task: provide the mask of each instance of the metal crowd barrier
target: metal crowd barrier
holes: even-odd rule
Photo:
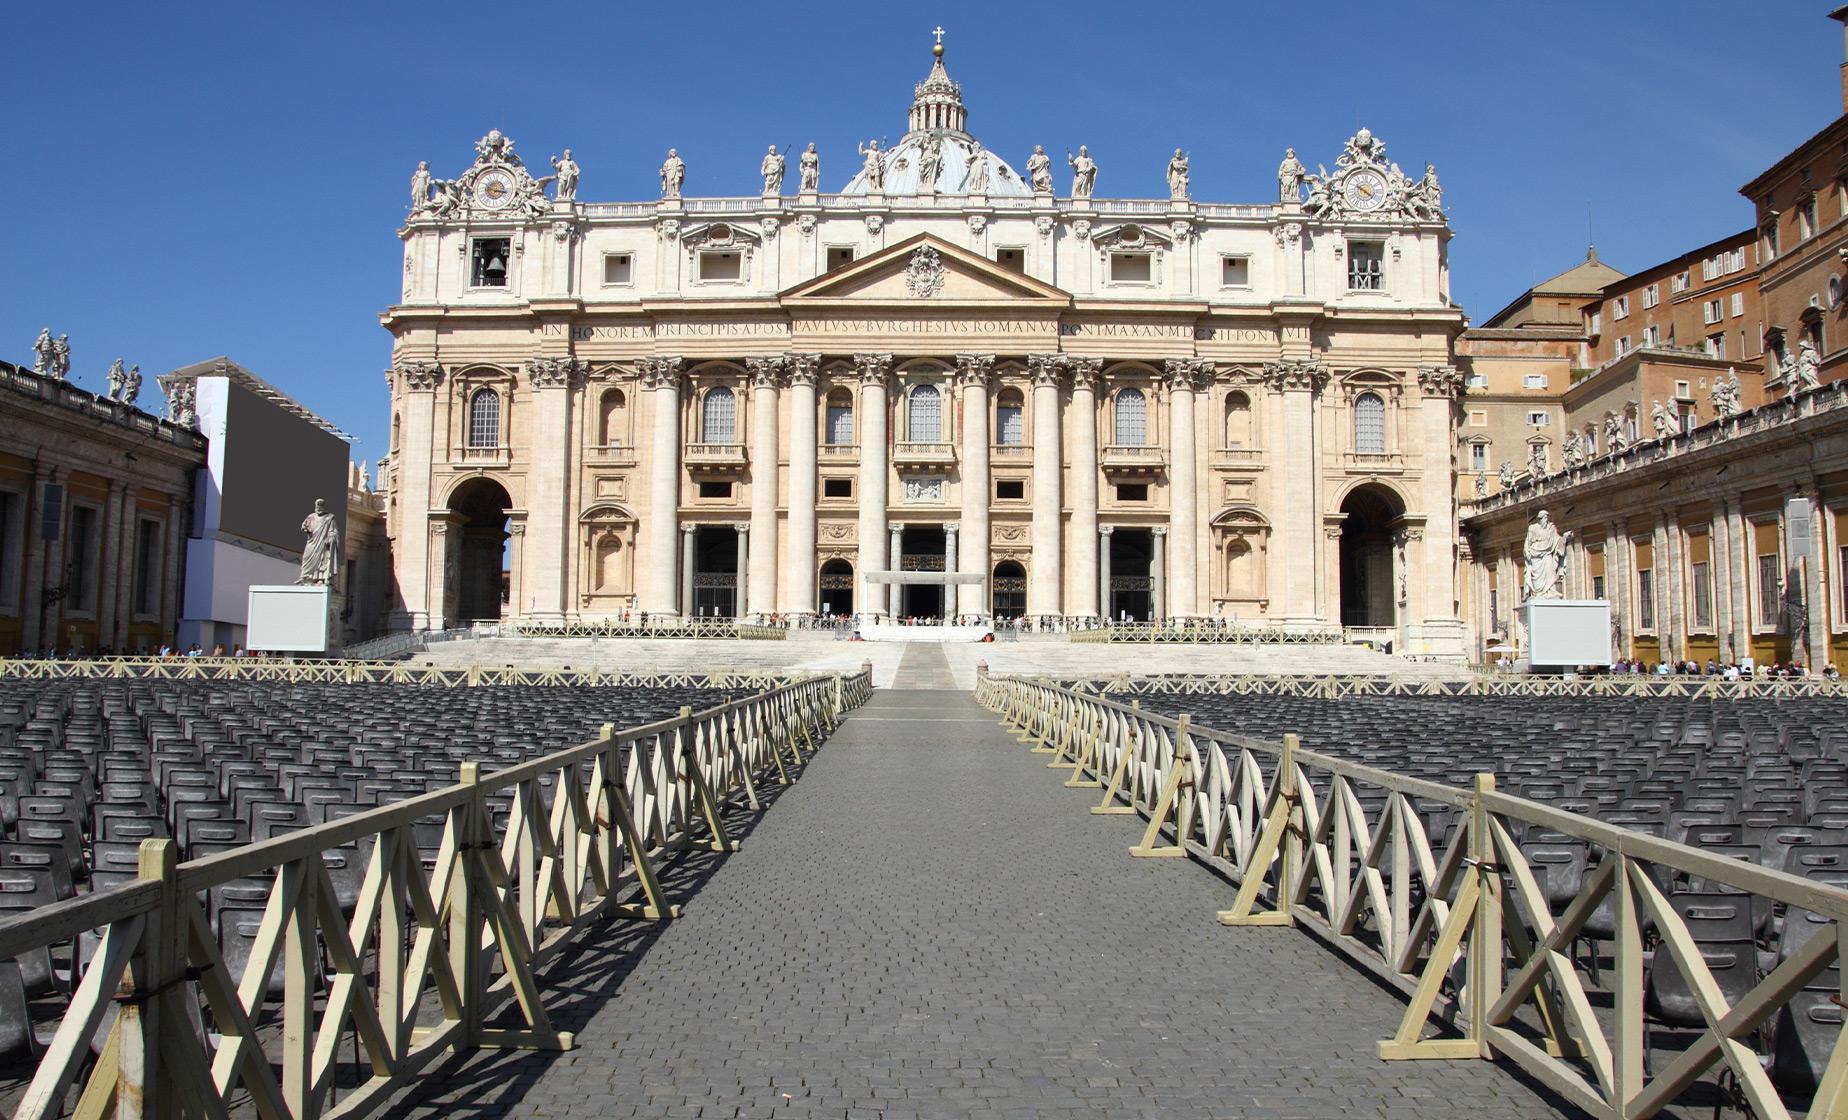
[[[115,657],[77,660],[0,659],[0,679],[145,679],[311,683],[382,683],[447,687],[504,686],[585,686],[736,689],[772,688],[806,678],[807,674],[786,672],[660,672],[502,666],[442,666],[411,664],[399,661],[366,661],[191,657],[157,658]]]
[[[809,678],[706,710],[619,731],[608,724],[594,741],[490,773],[466,762],[457,785],[359,815],[178,865],[172,840],[148,840],[140,848],[139,880],[0,921],[0,961],[93,934],[99,940],[14,1117],[25,1120],[61,1115],[77,1087],[73,1116],[223,1116],[247,1094],[258,1116],[295,1119],[363,1116],[412,1081],[443,1053],[487,1046],[569,1050],[575,1039],[550,1024],[539,968],[585,927],[615,917],[661,919],[676,916],[656,876],[655,858],[676,849],[734,850],[721,815],[726,805],[760,809],[759,782],[785,783],[841,716],[871,696],[870,675]],[[215,886],[273,872],[266,910],[241,974],[228,968],[201,902]],[[354,912],[342,912],[322,853],[355,843],[370,854]],[[428,869],[415,843],[416,822],[441,819],[441,843]],[[519,1024],[509,1030],[485,1025],[512,999]],[[340,1063],[339,1043],[352,1034],[356,1062]]]
[[[727,618],[698,618],[684,619],[676,617],[660,619],[610,620],[549,624],[520,620],[510,620],[478,627],[480,636],[496,636],[512,638],[697,638],[780,641],[788,638],[788,626],[746,622]]]
[[[1402,696],[1609,697],[1714,699],[1848,697],[1848,681],[1811,677],[1727,681],[1717,677],[1634,675],[1582,676],[1575,678],[1479,674],[1456,680],[1405,678],[1383,676],[1180,674],[1134,675],[1120,673],[1108,676],[1040,675],[1021,678],[1100,696],[1129,696],[1159,694],[1295,696],[1337,700],[1354,696]]]
[[[1275,627],[1255,627],[1235,625],[1215,626],[1184,626],[1113,622],[1095,628],[1074,630],[1069,634],[1069,642],[1083,644],[1140,643],[1224,644],[1345,644],[1347,640],[1342,630],[1314,631],[1289,630]]]
[[[1792,1115],[1749,1039],[1841,960],[1848,924],[1848,892],[1497,792],[1493,775],[1480,775],[1470,790],[1421,781],[1302,749],[1293,735],[1276,744],[1143,712],[1136,706],[1043,682],[981,676],[976,698],[1071,776],[1066,786],[1103,790],[1096,814],[1141,814],[1149,820],[1135,857],[1194,857],[1224,870],[1239,887],[1218,920],[1233,926],[1303,926],[1410,997],[1396,1035],[1377,1044],[1382,1059],[1500,1059],[1511,1061],[1575,1105],[1601,1117],[1654,1117],[1714,1067],[1759,1120]],[[1684,877],[1748,895],[1823,926],[1730,1004],[1663,885]],[[1650,1069],[1645,1021],[1646,936],[1683,976],[1706,1028],[1668,1064]],[[1529,823],[1583,842],[1602,857],[1558,916],[1516,839]],[[1610,922],[1615,961],[1608,1008],[1594,1007],[1587,979],[1570,953],[1599,914]],[[1848,1031],[1838,1034],[1807,1114],[1811,1117],[1848,1117]],[[1839,972],[1828,997],[1838,1008],[1846,993]],[[1432,1024],[1449,1027],[1456,1037],[1426,1037]],[[1433,821],[1452,822],[1434,844]]]

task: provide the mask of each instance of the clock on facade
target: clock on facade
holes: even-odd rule
[[[1384,204],[1387,184],[1382,175],[1370,170],[1362,170],[1350,174],[1344,186],[1345,201],[1350,208],[1360,211],[1372,211]]]
[[[499,209],[514,200],[516,186],[513,176],[504,170],[494,169],[481,174],[474,183],[473,194],[477,205],[489,209]]]

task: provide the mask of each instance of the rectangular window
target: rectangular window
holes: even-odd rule
[[[1003,268],[1018,273],[1024,273],[1024,250],[1020,248],[998,248],[996,255],[996,263]]]
[[[1675,397],[1679,400],[1687,400],[1691,399],[1690,390],[1690,383],[1685,380],[1678,380],[1674,382],[1675,388]]]
[[[1470,470],[1477,472],[1487,471],[1488,467],[1488,445],[1483,443],[1472,443],[1470,447]]]
[[[831,404],[827,408],[827,443],[831,445],[849,445],[853,443],[853,409],[851,405]]]
[[[509,238],[478,238],[473,240],[471,251],[471,286],[476,288],[507,287],[511,244]]]
[[[1654,308],[1659,302],[1659,284],[1650,284],[1643,290],[1643,305],[1645,309]]]
[[[1025,496],[1025,485],[1023,480],[996,480],[996,498],[1002,500],[1022,500]]]
[[[1679,294],[1686,291],[1691,285],[1691,277],[1689,271],[1684,271],[1671,278],[1671,294]]]
[[[1723,317],[1723,301],[1719,299],[1703,301],[1703,321],[1710,325],[1720,322]]]
[[[1235,288],[1250,287],[1250,259],[1244,256],[1222,256],[1222,287]]]
[[[1006,446],[1019,446],[1024,444],[1024,424],[1023,409],[1020,405],[1010,404],[1003,404],[996,407],[996,440],[998,444]]]
[[[1602,600],[1606,598],[1606,576],[1600,573],[1593,576],[1592,581],[1592,590],[1594,599]]]
[[[1773,552],[1757,556],[1757,589],[1758,627],[1765,629],[1774,628],[1779,620],[1781,582],[1779,556]]]
[[[1123,502],[1144,502],[1148,500],[1148,484],[1120,484],[1115,487],[1117,501]]]
[[[831,272],[852,264],[855,258],[855,250],[849,246],[832,246],[827,249],[826,260],[827,264],[826,271]]]
[[[1613,320],[1621,320],[1629,316],[1629,296],[1618,296],[1613,304],[1612,313]]]
[[[1706,340],[1706,352],[1709,357],[1720,359],[1726,358],[1726,339],[1723,331],[1710,336]]]
[[[0,606],[16,605],[20,591],[20,540],[24,517],[24,495],[10,491],[0,491]]]
[[[1637,611],[1638,629],[1651,632],[1655,627],[1654,574],[1653,569],[1638,569],[1637,577],[1638,607]]]
[[[1618,336],[1615,340],[1614,344],[1615,356],[1620,357],[1627,355],[1632,348],[1631,341],[1628,336]]]
[[[1710,575],[1710,563],[1704,560],[1692,564],[1690,568],[1690,596],[1694,628],[1704,630],[1710,630],[1713,624],[1712,617],[1712,591]]]
[[[1500,619],[1499,588],[1492,583],[1489,589],[1489,614],[1491,629],[1497,633],[1501,632]]]
[[[703,481],[698,484],[698,496],[703,499],[730,499],[733,494],[733,483],[726,481]]]
[[[1350,290],[1382,290],[1384,286],[1383,263],[1383,243],[1377,242],[1356,241],[1348,243],[1348,286]]]
[[[1801,203],[1797,209],[1797,217],[1798,235],[1800,240],[1807,239],[1815,234],[1816,228],[1816,204],[1813,197]]]
[[[1765,225],[1761,232],[1762,259],[1766,261],[1774,259],[1779,251],[1779,233],[1777,224],[1775,219]]]
[[[823,482],[823,496],[829,498],[850,499],[853,493],[853,480],[849,478],[825,478]]]
[[[1487,417],[1486,410],[1470,410],[1468,415],[1469,425],[1472,427],[1487,427]]]
[[[628,285],[632,283],[632,255],[625,253],[619,254],[606,254],[603,258],[603,285]]]
[[[1646,347],[1655,347],[1660,345],[1660,328],[1654,324],[1645,327],[1642,333],[1642,345]]]
[[[706,281],[730,282],[742,280],[742,254],[738,251],[711,251],[699,253],[699,280]]]
[[[1545,390],[1548,386],[1548,378],[1545,373],[1527,374],[1523,376],[1523,388],[1528,389]]]
[[[94,609],[96,598],[96,581],[98,561],[97,532],[100,519],[97,511],[91,507],[72,505],[70,515],[70,534],[66,549],[66,594],[72,610],[86,612]]]
[[[1593,337],[1601,334],[1602,324],[1602,316],[1600,311],[1594,311],[1590,314],[1586,332]]]
[[[159,587],[158,566],[161,558],[160,535],[160,522],[145,518],[138,522],[137,530],[133,595],[133,612],[138,615],[157,615],[156,598]]]
[[[1152,283],[1152,258],[1149,253],[1110,253],[1109,261],[1110,281],[1114,283]]]
[[[1550,422],[1550,413],[1543,410],[1534,410],[1527,413],[1527,421],[1530,426],[1537,427],[1547,427]]]
[[[1720,274],[1720,257],[1703,259],[1702,264],[1702,275],[1703,281],[1710,281]]]
[[[1731,315],[1734,317],[1742,316],[1744,311],[1744,292],[1734,292],[1731,297]]]

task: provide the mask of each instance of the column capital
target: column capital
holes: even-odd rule
[[[433,392],[442,382],[445,372],[441,364],[433,361],[406,361],[399,363],[386,373],[388,380],[395,377],[400,385],[408,391]]]
[[[995,360],[995,354],[957,353],[955,357],[958,371],[957,380],[961,387],[985,388]]]
[[[783,384],[784,357],[780,356],[756,356],[745,358],[745,364],[753,389],[761,388],[776,389]]]
[[[690,523],[684,523],[679,526],[680,532],[686,536],[691,536],[698,526]]]
[[[638,362],[643,388],[650,391],[663,388],[678,391],[682,381],[682,372],[685,366],[685,358],[675,355],[644,358]]]
[[[1098,530],[1099,534],[1107,537],[1113,535],[1115,528],[1113,525],[1101,525]]]
[[[1151,529],[1152,535],[1158,538],[1167,536],[1169,531],[1167,527],[1163,526],[1156,526]]]
[[[814,387],[819,373],[822,355],[818,353],[790,353],[783,356],[784,369],[790,385],[795,386]]]
[[[895,534],[905,530],[907,524],[900,522],[889,522],[889,531]]]
[[[1285,359],[1265,364],[1259,378],[1267,385],[1278,391],[1305,390],[1319,394],[1330,378],[1330,371],[1325,361],[1318,358],[1306,359]]]
[[[570,356],[534,356],[523,362],[523,373],[529,384],[535,389],[568,388],[580,387],[588,370],[588,364]]]
[[[944,523],[944,529],[946,533],[951,532],[960,532],[961,525],[959,521],[949,521]]]
[[[856,373],[863,383],[884,386],[891,373],[895,357],[890,353],[857,353],[852,357]]]
[[[1450,365],[1421,366],[1416,375],[1423,394],[1427,397],[1454,400],[1463,394],[1465,387],[1465,378],[1461,371]]]
[[[1172,358],[1164,360],[1164,374],[1171,390],[1191,392],[1210,384],[1215,372],[1215,364],[1208,360],[1188,358]]]
[[[733,525],[734,530],[738,535],[743,536],[749,533],[750,527],[748,523],[738,522]]]
[[[1063,356],[1055,353],[1029,354],[1027,358],[1030,378],[1035,387],[1046,386],[1058,388],[1061,380],[1061,375],[1066,364]]]
[[[1063,363],[1070,372],[1073,390],[1095,391],[1098,387],[1102,364],[1101,358],[1067,358]]]

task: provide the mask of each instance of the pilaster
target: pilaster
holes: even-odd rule
[[[432,491],[432,469],[437,460],[436,435],[436,397],[446,372],[437,362],[405,360],[387,372],[399,418],[399,441],[393,455],[398,491],[397,523],[391,526],[402,610],[394,613],[391,624],[394,629],[422,630],[441,625],[442,603],[432,585],[436,581],[429,565],[429,514],[436,497]]]
[[[1060,385],[1061,378],[1058,354],[1034,354],[1027,357],[1033,387],[1032,544],[1027,612],[1031,617],[1061,614],[1062,539]]]
[[[745,359],[751,382],[752,412],[750,466],[750,530],[757,543],[748,568],[740,558],[739,571],[748,578],[748,606],[740,588],[738,613],[767,616],[777,611],[777,513],[778,499],[780,387],[783,379],[783,359],[779,357],[757,357]]]
[[[1101,361],[1094,358],[1068,359],[1072,390],[1068,421],[1070,428],[1071,519],[1069,537],[1072,547],[1069,589],[1072,596],[1065,613],[1081,619],[1108,614],[1107,583],[1107,549],[1100,554],[1098,515],[1099,460],[1097,441],[1097,392]]]
[[[528,614],[537,621],[554,624],[563,622],[568,605],[568,571],[571,554],[571,480],[574,474],[571,406],[585,371],[583,364],[569,356],[532,356],[524,365],[524,377],[532,391],[534,419],[530,451],[533,467],[528,477],[527,502],[528,541],[524,577],[526,599],[509,604],[514,615]]]
[[[1299,498],[1317,492],[1317,447],[1314,411],[1319,397],[1330,376],[1327,364],[1318,358],[1282,360],[1265,365],[1262,378],[1272,391],[1282,418],[1282,438],[1278,453],[1281,494],[1298,496],[1298,500],[1286,501],[1280,511],[1278,535],[1284,570],[1282,616],[1286,626],[1314,627],[1323,620],[1339,625],[1339,603],[1317,604],[1315,573],[1318,561],[1317,504]]]
[[[857,573],[861,582],[854,601],[861,611],[877,616],[885,586],[865,581],[865,572],[887,570],[889,555],[892,568],[898,563],[896,545],[888,552],[887,529],[888,506],[889,452],[887,389],[893,362],[892,354],[861,353],[853,357],[861,388],[858,415],[860,431],[859,504],[857,531]],[[896,603],[896,590],[883,597]]]
[[[677,589],[679,567],[676,555],[678,541],[680,480],[680,397],[684,360],[676,355],[642,360],[642,387],[651,399],[651,450],[649,470],[649,511],[641,530],[648,564],[647,576],[643,583],[642,609],[652,614],[676,614],[682,597]]]
[[[816,612],[817,578],[817,517],[818,435],[817,382],[820,354],[789,354],[783,362],[789,383],[790,437],[787,508],[788,518],[783,601],[785,613],[804,618]],[[767,546],[760,540],[759,549]]]
[[[991,490],[988,380],[994,361],[994,354],[958,354],[956,358],[962,407],[961,518],[968,531],[958,554],[959,570],[989,575],[991,542],[990,511]],[[985,583],[956,585],[956,601],[953,609],[946,602],[946,613],[988,616],[992,604],[982,601]]]

